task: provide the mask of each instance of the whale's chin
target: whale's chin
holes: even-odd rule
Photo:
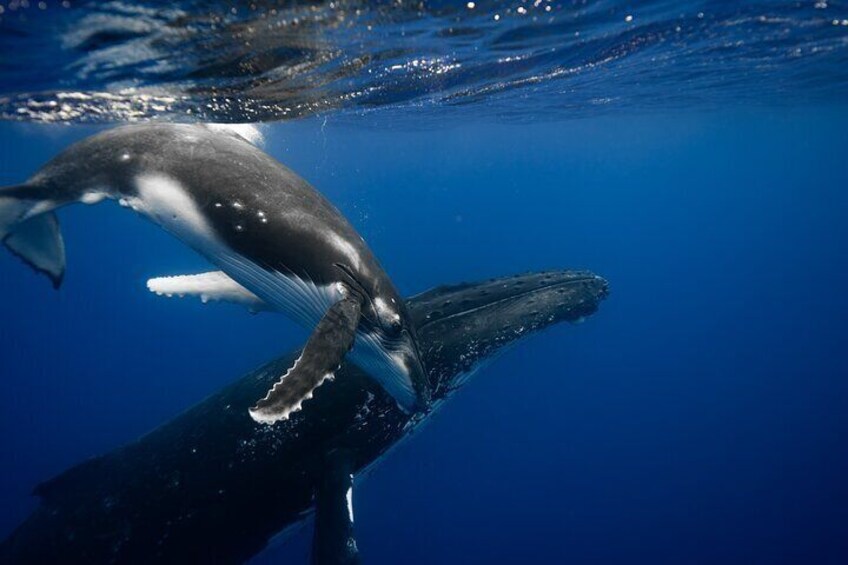
[[[419,401],[413,383],[417,362],[414,346],[406,340],[393,341],[389,346],[376,332],[358,332],[354,349],[348,354],[348,358],[367,373],[385,389],[395,400],[400,408],[407,412],[412,412],[419,408]]]

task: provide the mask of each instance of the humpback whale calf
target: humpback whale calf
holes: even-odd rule
[[[499,278],[479,283],[440,287],[412,297],[407,304],[433,391],[433,411],[409,413],[400,410],[388,395],[353,364],[345,361],[335,381],[316,390],[315,397],[287,421],[273,427],[251,425],[243,410],[296,357],[294,353],[272,362],[237,381],[137,441],[71,469],[36,488],[40,506],[0,546],[0,563],[46,564],[242,563],[261,551],[275,535],[314,514],[312,565],[348,565],[359,562],[353,527],[352,486],[394,446],[409,436],[478,369],[507,347],[532,334],[563,321],[575,322],[593,313],[607,293],[607,282],[587,272],[560,271]]]
[[[330,378],[352,346],[352,356],[406,411],[426,407],[430,393],[419,357],[414,329],[403,301],[360,235],[327,200],[304,180],[233,131],[202,125],[172,124],[147,124],[121,127],[91,136],[67,148],[21,185],[0,188],[0,242],[29,265],[50,277],[56,287],[60,286],[65,270],[65,248],[54,209],[73,203],[93,204],[109,198],[137,211],[176,236],[221,270],[200,275],[153,279],[147,287],[160,294],[199,294],[205,299],[223,299],[246,303],[253,308],[284,312],[313,331],[301,355],[249,411],[254,420],[265,424],[287,419],[324,382]]]

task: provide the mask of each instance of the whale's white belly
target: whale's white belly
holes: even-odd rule
[[[234,251],[218,237],[205,214],[197,206],[187,191],[178,180],[163,174],[152,173],[135,178],[137,195],[122,199],[121,203],[142,214],[191,247],[241,285],[256,295],[268,306],[291,317],[304,328],[311,329],[320,319],[330,306],[343,297],[336,284],[320,285],[293,275],[268,270],[259,266],[248,257]],[[239,230],[239,225],[224,227]]]

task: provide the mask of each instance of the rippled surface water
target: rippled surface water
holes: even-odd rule
[[[297,2],[0,0],[0,186],[19,184],[68,145],[110,124],[155,119],[166,121],[266,122],[264,150],[315,185],[355,225],[405,296],[444,284],[535,270],[586,268],[610,280],[611,295],[584,325],[554,328],[505,354],[472,381],[405,447],[395,451],[353,492],[358,543],[367,565],[562,563],[647,564],[848,563],[848,378],[848,223],[848,2],[843,0],[705,1],[627,1]],[[265,361],[302,345],[308,335],[284,316],[250,315],[238,307],[156,297],[144,288],[149,278],[207,271],[211,267],[178,240],[125,211],[105,206],[71,206],[58,212],[69,259],[66,279],[59,291],[0,247],[0,546],[41,504],[32,487],[98,454],[109,453],[159,426]],[[312,530],[306,527],[282,545],[272,545],[252,563],[308,563]]]
[[[715,107],[739,104],[813,103],[844,100],[848,83],[848,6],[842,1],[670,1],[626,2],[603,0],[480,2],[199,2],[126,2],[3,0],[0,9],[0,118],[55,122],[96,122],[150,118],[231,122],[275,121],[319,113],[361,114],[379,108],[394,108],[391,120],[427,122],[458,113],[509,120],[586,116],[633,109]]]

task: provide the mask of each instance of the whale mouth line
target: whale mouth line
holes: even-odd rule
[[[356,292],[364,299],[372,300],[372,298],[363,284],[361,283],[356,275],[350,267],[342,263],[336,262],[332,264],[343,273],[347,279],[345,282],[350,286],[352,290]]]
[[[556,281],[546,282],[534,288],[529,288],[495,301],[488,302],[482,305],[453,313],[443,317],[426,320],[417,327],[419,331],[435,323],[439,323],[483,309],[495,307],[508,302],[518,300],[541,291],[546,291],[561,287],[567,287],[577,284],[584,283],[599,282],[603,285],[599,293],[600,298],[606,297],[609,293],[608,284],[605,279],[596,275],[588,275],[580,277]]]

